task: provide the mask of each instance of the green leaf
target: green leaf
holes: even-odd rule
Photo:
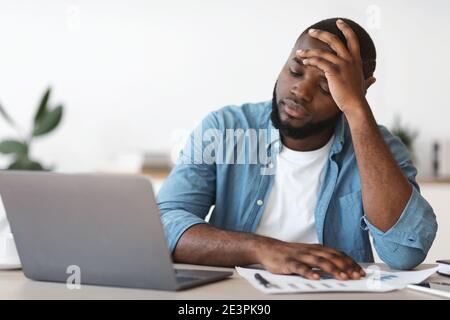
[[[27,158],[21,158],[9,165],[8,170],[32,170],[36,171],[39,170],[43,170],[43,168],[41,164],[35,161],[33,161]]]
[[[0,153],[7,154],[15,154],[19,157],[23,157],[27,155],[28,151],[28,145],[20,141],[11,139],[9,140],[5,140],[0,143]]]
[[[48,109],[48,103],[49,97],[51,93],[51,88],[49,87],[45,92],[41,99],[39,106],[36,113],[34,117],[34,121],[35,125],[37,125],[45,115],[47,113]]]
[[[12,125],[12,126],[16,127],[16,123],[15,122],[12,118],[7,112],[5,108],[4,110],[4,108],[0,103],[0,113],[6,121]]]
[[[46,113],[39,119],[34,128],[33,133],[32,135],[35,137],[43,135],[51,131],[57,127],[60,122],[62,118],[63,112],[63,108],[62,106],[58,106],[53,110]]]

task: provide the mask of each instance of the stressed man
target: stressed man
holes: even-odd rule
[[[385,128],[377,124],[365,97],[367,89],[375,82],[376,51],[371,38],[363,28],[351,20],[334,18],[321,21],[306,29],[297,40],[276,81],[272,101],[225,107],[208,115],[194,131],[180,155],[179,161],[163,185],[158,195],[158,203],[169,247],[176,262],[222,266],[261,264],[269,271],[281,274],[298,274],[310,279],[319,279],[318,268],[340,280],[358,279],[365,275],[358,262],[373,262],[369,232],[380,258],[392,268],[407,269],[415,267],[425,259],[435,237],[437,225],[433,210],[421,195],[415,179],[416,171],[406,147]]]

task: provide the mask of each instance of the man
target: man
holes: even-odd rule
[[[226,107],[210,114],[194,132],[180,156],[179,162],[163,185],[158,195],[158,203],[169,247],[176,262],[225,266],[261,264],[269,271],[281,274],[298,274],[309,279],[319,279],[318,268],[340,280],[359,279],[366,274],[356,262],[373,262],[369,233],[380,258],[392,268],[409,270],[423,261],[435,237],[437,225],[432,208],[420,194],[415,178],[416,170],[404,145],[385,128],[377,125],[365,96],[367,89],[373,84],[376,54],[372,40],[363,28],[351,20],[334,18],[322,21],[306,29],[298,39],[276,82],[271,102]],[[234,153],[242,149],[250,150],[251,156],[246,153],[237,161]],[[265,145],[259,137],[261,131],[271,132]],[[266,152],[267,157],[254,161],[254,153]],[[229,135],[230,131],[251,133],[234,141],[239,134]],[[211,207],[215,206],[208,223],[204,220]],[[223,141],[232,146],[226,150],[223,162]],[[254,147],[255,136],[259,145]]]

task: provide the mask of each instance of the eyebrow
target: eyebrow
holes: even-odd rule
[[[298,57],[293,57],[292,60],[300,65],[304,66],[304,65],[301,59],[297,58]],[[327,80],[324,74],[323,75],[323,71],[322,73],[319,77],[327,82]]]

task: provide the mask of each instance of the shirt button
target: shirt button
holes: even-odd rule
[[[258,206],[262,206],[263,205],[263,201],[260,199],[258,200],[256,201],[258,202],[256,202]]]

